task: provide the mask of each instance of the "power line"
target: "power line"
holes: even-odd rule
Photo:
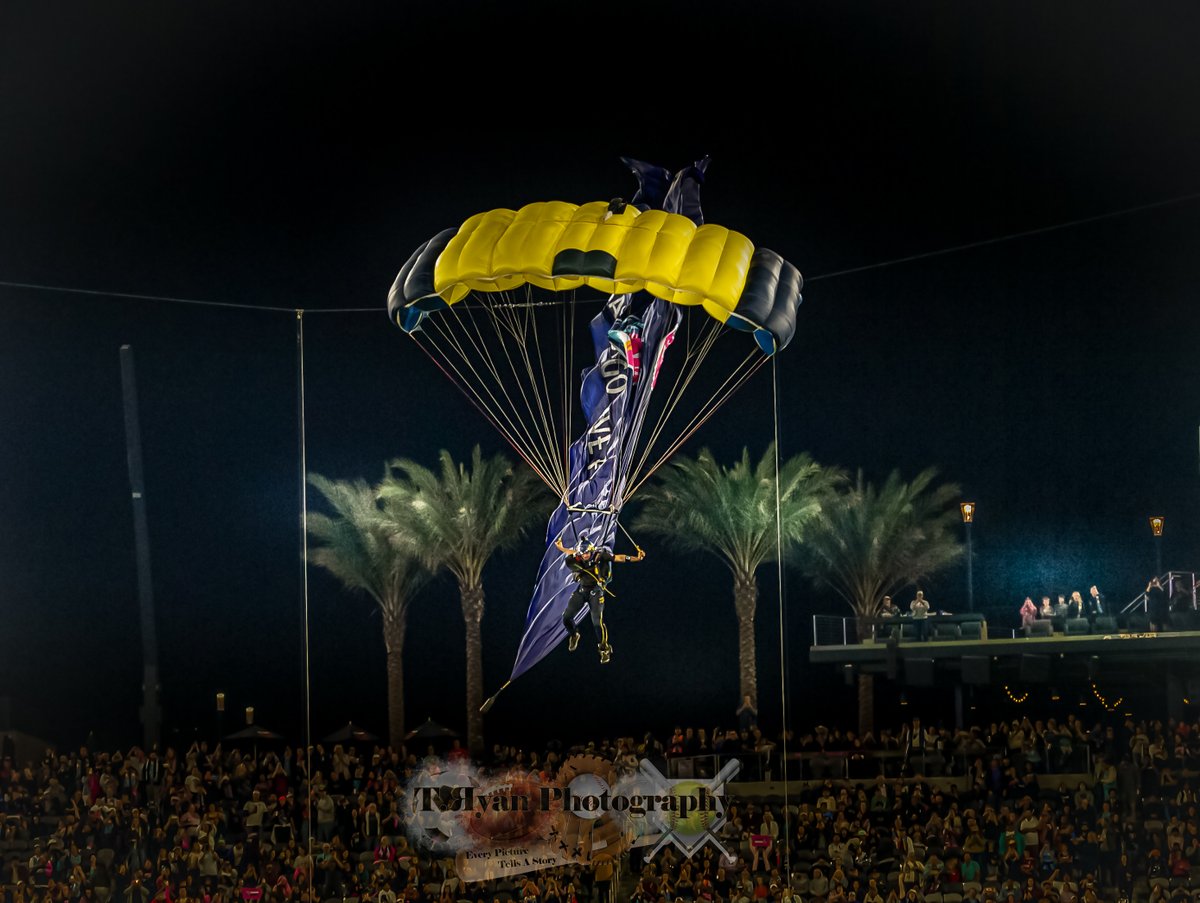
[[[183,298],[168,296],[137,294],[104,290],[4,281],[0,281],[0,287],[46,292],[84,295],[124,299],[173,303],[187,305],[277,313],[295,314],[300,309],[306,314],[347,313],[379,313],[384,310],[384,306],[357,308],[303,308],[245,304],[232,302]]]
[[[1200,191],[1146,204],[1019,232],[889,260],[831,272],[804,278],[807,283],[949,254],[1064,229],[1188,201],[1200,198]]]
[[[1199,199],[1200,191],[1158,201],[1009,234],[816,275],[805,277],[805,284],[945,255],[1038,235]],[[263,312],[295,314],[298,310],[310,314],[379,313],[384,307],[336,308],[299,308],[173,297],[0,280],[0,287],[32,291],[81,295]]]

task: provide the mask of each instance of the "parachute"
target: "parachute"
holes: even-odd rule
[[[546,546],[509,683],[532,667],[568,635],[561,622],[574,583],[554,541],[614,548],[621,509],[638,488],[772,356],[787,346],[794,334],[803,281],[799,271],[774,251],[755,247],[744,234],[704,221],[698,194],[709,162],[707,156],[677,173],[625,157],[640,186],[632,198],[576,204],[553,200],[484,212],[436,235],[413,253],[397,275],[388,297],[388,318],[412,337],[561,500],[547,525]],[[713,351],[722,339],[749,333],[728,356]],[[592,362],[575,376],[575,354],[584,352]],[[683,404],[701,383],[700,404]],[[582,409],[582,421],[576,429],[575,398]],[[720,361],[715,371],[701,367],[708,360]],[[588,316],[587,330],[576,328]]]

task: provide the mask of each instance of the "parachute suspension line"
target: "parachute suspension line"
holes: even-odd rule
[[[545,430],[538,434],[535,428],[537,418],[516,366],[500,328],[502,324],[513,331],[514,338],[518,335],[514,307],[507,292],[496,293],[500,300],[509,303],[496,303],[495,297],[485,299],[476,294],[482,305],[491,315],[486,317],[495,334],[511,370],[518,390],[529,417],[521,417],[485,339],[472,307],[465,308],[466,318],[475,332],[475,346],[485,358],[489,371],[503,393],[518,422],[524,425],[523,432],[530,443],[529,450],[530,457],[537,457],[544,471],[554,475],[556,455],[553,450],[553,438],[548,438]],[[518,343],[524,348],[523,340],[518,339]],[[509,319],[501,320],[506,315]]]
[[[487,382],[481,378],[458,339],[451,330],[449,317],[427,318],[426,324],[432,326],[440,337],[457,352],[457,358],[474,377],[482,391],[469,381],[466,376],[452,360],[452,355],[434,344],[435,333],[424,330],[414,335],[424,334],[430,339],[430,343],[459,377],[463,386],[469,387],[470,395],[474,398],[481,410],[487,409],[485,415],[502,434],[511,445],[524,453],[525,448],[515,439],[521,428],[514,423],[508,412],[495,396]],[[483,399],[483,392],[490,399],[494,408]],[[547,484],[553,486],[552,481],[542,477]]]
[[[523,305],[513,304],[492,304],[493,316],[489,318],[513,375],[515,383],[531,420],[541,427],[541,431],[534,430],[539,444],[538,455],[544,455],[548,470],[557,471],[556,436],[552,419],[548,413],[549,401],[547,388],[544,396],[538,385],[539,377],[535,372],[529,353],[529,336],[531,332],[540,355],[540,340],[532,309],[528,304]],[[518,364],[510,350],[510,346],[515,344],[519,350],[520,357],[529,385],[527,391],[518,368]],[[505,341],[501,331],[501,326],[513,338],[512,342]],[[565,485],[566,473],[556,472],[558,479]],[[539,367],[541,380],[544,386],[544,367]]]
[[[546,369],[543,360],[540,329],[532,307],[527,305],[520,309],[524,311],[524,327],[518,342],[526,373],[534,390],[539,410],[542,415],[549,458],[557,463],[557,433],[555,426],[552,398],[546,376]],[[528,344],[525,339],[531,332],[537,355],[531,356]],[[525,292],[528,301],[530,289],[526,285]],[[565,482],[566,473],[559,473]],[[533,362],[536,359],[539,363],[535,369]]]
[[[523,435],[526,442],[525,450],[528,456],[537,460],[541,471],[551,477],[547,482],[554,489],[553,474],[555,469],[544,460],[544,450],[540,449],[531,432],[528,419],[521,417],[488,347],[475,316],[474,308],[470,306],[457,310],[462,305],[455,305],[450,309],[455,311],[457,321],[462,325],[464,334],[473,347],[478,353],[492,379],[492,383],[498,387],[508,405],[505,410],[506,418],[510,423],[515,423],[514,432]],[[470,360],[464,353],[464,357],[470,366]],[[489,305],[482,304],[486,311]],[[505,344],[501,337],[501,345]]]
[[[554,435],[553,426],[547,418],[546,407],[538,388],[538,379],[534,376],[532,364],[529,360],[528,330],[528,319],[533,310],[527,305],[505,304],[492,304],[493,316],[488,319],[503,351],[529,417],[527,421],[536,440],[536,452],[548,472],[553,472],[557,465],[558,456],[554,449]],[[515,345],[520,349],[521,362],[529,383],[528,391],[510,348]],[[509,335],[512,341],[505,341],[505,333]],[[557,473],[556,477],[563,478],[564,474]]]
[[[790,836],[790,819],[788,795],[788,754],[787,743],[789,722],[788,717],[786,637],[786,625],[784,595],[784,551],[782,539],[782,511],[780,474],[778,367],[776,358],[772,354],[772,387],[774,442],[777,571],[780,637],[781,726],[781,757],[783,780],[784,812],[784,836]],[[790,853],[790,844],[785,849],[785,881],[791,886]]]
[[[523,418],[514,416],[516,407],[486,345],[471,308],[458,303],[450,307],[451,315],[426,318],[426,323],[432,324],[439,334],[456,352],[458,358],[482,388],[482,393],[473,385],[473,393],[480,403],[489,409],[490,419],[495,426],[502,421],[506,426],[500,431],[547,486],[558,493],[560,486],[554,478],[555,467],[547,465]],[[477,354],[481,364],[492,377],[491,381],[482,378],[462,341],[452,328],[458,325],[465,340]],[[490,385],[496,385],[506,401],[507,406],[499,400]],[[465,382],[469,381],[457,366],[450,364]],[[489,407],[483,398],[484,393],[495,407]],[[439,348],[449,362],[452,356]],[[466,311],[465,315],[460,312],[459,307]]]
[[[641,457],[627,477],[627,481],[635,481],[634,490],[642,482],[638,479],[672,414],[682,398],[686,389],[719,336],[721,326],[714,320],[708,320],[700,330],[700,336],[693,343],[691,317],[686,317],[686,341],[684,345],[684,359],[669,392],[662,412],[655,424],[650,437],[643,445]]]
[[[561,397],[560,401],[564,430],[561,437],[561,459],[564,473],[570,473],[569,453],[571,438],[571,388],[573,384],[572,370],[573,362],[572,352],[574,332],[570,327],[573,323],[573,316],[568,326],[568,315],[573,313],[575,304],[559,307],[556,323],[558,328],[558,345],[562,353],[559,359],[559,382],[561,389]]]
[[[573,316],[574,304],[559,307],[556,319],[558,346],[562,353],[558,355],[559,375],[559,384],[561,388],[559,403],[564,430],[560,438],[561,465],[564,473],[570,475],[570,426],[572,421],[571,410],[572,364],[573,332],[570,327],[573,323]],[[560,495],[561,502],[565,506],[569,504],[568,489],[564,480],[564,487]],[[578,535],[573,520],[568,511],[568,522],[578,541]]]
[[[508,317],[530,387],[536,401],[543,430],[542,437],[547,460],[554,463],[559,483],[565,488],[568,480],[568,468],[560,461],[557,451],[559,432],[555,421],[553,394],[550,387],[544,362],[540,325],[534,308],[543,305],[534,302],[531,287],[525,286],[526,303],[507,305],[504,315]],[[533,357],[530,353],[530,335],[536,352]]]
[[[731,396],[763,366],[768,358],[756,350],[750,353],[734,370],[702,406],[700,411],[693,417],[688,426],[647,472],[639,477],[633,488],[625,498],[628,499],[672,456],[678,451],[697,430],[705,424],[727,399]]]
[[[484,400],[478,391],[466,378],[445,352],[441,351],[445,364],[418,340],[417,344],[430,358],[447,377],[474,405],[547,486],[554,488],[553,482],[529,456],[510,430],[511,423],[506,426],[502,419]],[[422,333],[431,340],[430,345],[435,348],[430,333]],[[457,376],[456,380],[447,369],[447,365]],[[469,366],[469,362],[463,357],[464,362]],[[419,333],[412,333],[415,339]]]
[[[564,487],[570,478],[570,465],[566,454],[558,456],[558,448],[560,444],[565,452],[568,433],[568,422],[564,416],[557,421],[563,429],[554,430],[554,394],[552,390],[550,378],[547,374],[548,363],[541,363],[539,367],[542,389],[545,395],[548,416],[551,426],[547,433],[548,443],[553,457],[558,463],[559,475]],[[534,328],[534,341],[538,347],[537,361],[549,361],[548,355],[542,354],[541,330]],[[574,307],[574,291],[568,295],[569,304],[559,305],[554,313],[557,323],[562,322],[563,313],[566,306]],[[560,375],[558,386],[563,387],[562,375]],[[562,393],[564,400],[569,391],[563,389]],[[526,290],[527,295],[533,292],[527,285]]]
[[[637,543],[629,533],[619,519],[615,522],[620,530],[635,548],[639,548]]]
[[[446,365],[421,342],[420,336],[424,335],[427,339],[432,337],[423,331],[410,333],[418,346],[442,372],[452,384],[456,386],[492,425],[539,478],[554,491],[556,488],[553,482],[530,458],[501,421],[487,406],[474,388],[469,384],[456,367],[443,352],[446,361]],[[431,347],[437,347],[430,341]],[[455,371],[453,376],[449,370]]]

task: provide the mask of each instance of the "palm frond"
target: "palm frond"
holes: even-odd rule
[[[963,552],[956,530],[960,488],[954,484],[935,485],[937,469],[927,468],[906,483],[897,470],[890,473],[879,487],[865,481],[860,469],[853,484],[843,484],[810,525],[802,545],[801,566],[815,584],[829,588],[843,598],[860,617],[874,617],[883,596],[915,584],[958,562]]]
[[[534,523],[548,515],[547,499],[542,482],[525,467],[515,467],[502,455],[484,459],[479,446],[474,446],[469,465],[457,462],[446,449],[440,452],[436,471],[404,457],[391,460],[379,488],[379,499],[391,525],[395,541],[407,547],[432,570],[447,569],[463,586],[476,587],[481,583],[483,567],[495,552],[514,546]]]
[[[681,551],[706,551],[716,555],[737,575],[750,576],[763,563],[775,560],[778,553],[778,532],[783,538],[785,549],[802,538],[807,524],[820,514],[823,501],[842,478],[839,471],[821,466],[805,453],[778,463],[773,442],[758,461],[753,461],[747,448],[732,466],[721,466],[707,447],[693,458],[675,458],[643,492],[640,511],[634,522],[634,529],[661,536]],[[778,497],[775,483],[778,464]]]
[[[311,563],[328,571],[350,590],[364,592],[379,605],[386,617],[400,617],[410,599],[429,579],[430,573],[408,549],[393,542],[391,526],[377,500],[377,490],[362,480],[338,481],[313,473],[307,480],[318,491],[332,513],[313,511],[307,516],[307,529],[312,542],[308,553]]]

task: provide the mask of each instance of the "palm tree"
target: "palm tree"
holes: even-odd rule
[[[928,578],[957,562],[963,553],[956,529],[960,488],[953,484],[934,485],[937,469],[927,468],[908,483],[894,470],[880,487],[865,483],[860,469],[855,483],[841,490],[807,531],[801,565],[817,586],[832,589],[854,610],[860,640],[865,637],[884,597]],[[859,733],[873,730],[874,680],[872,675],[859,674]]]
[[[399,750],[405,736],[403,653],[410,600],[432,576],[415,555],[391,541],[392,529],[379,506],[376,489],[362,480],[336,481],[314,473],[309,476],[309,482],[321,493],[334,514],[308,513],[307,520],[309,534],[318,544],[308,553],[312,562],[328,571],[350,590],[365,592],[376,604],[381,612],[386,656],[389,736],[391,745]]]
[[[646,488],[633,529],[662,536],[681,552],[704,551],[714,554],[732,571],[735,609],[738,625],[740,699],[747,695],[757,709],[757,672],[755,642],[755,619],[759,590],[755,573],[761,564],[777,560],[777,526],[786,546],[801,539],[807,526],[819,513],[824,500],[841,477],[838,470],[820,466],[806,453],[791,458],[780,466],[777,510],[775,443],[771,443],[759,462],[752,464],[748,449],[744,449],[740,460],[731,467],[721,466],[706,448],[695,459],[677,458]]]
[[[494,552],[514,546],[533,522],[546,514],[537,502],[544,488],[528,468],[514,468],[502,454],[486,460],[476,445],[469,468],[455,462],[447,450],[439,452],[440,473],[401,457],[391,462],[378,492],[399,537],[431,570],[448,570],[457,581],[466,632],[467,731],[469,749],[474,756],[483,753],[482,713],[483,689],[481,628],[485,599],[482,581],[483,568]]]

